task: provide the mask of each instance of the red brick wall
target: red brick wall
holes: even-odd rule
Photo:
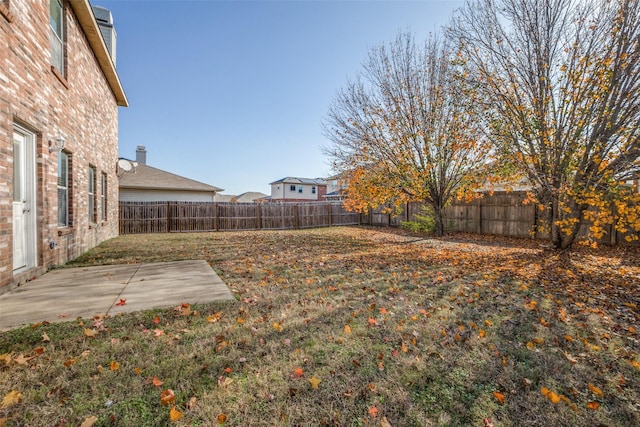
[[[50,66],[49,15],[49,0],[25,0],[6,2],[1,1],[9,13],[0,13],[0,294],[8,286],[29,278],[54,265],[65,263],[104,240],[117,235],[117,212],[118,188],[116,175],[118,110],[116,101],[78,22],[70,6],[65,2],[66,78],[59,78]],[[12,262],[13,229],[12,225],[13,135],[14,124],[19,124],[36,135],[37,268],[14,278]],[[72,196],[72,227],[60,229],[57,224],[57,152],[49,153],[48,142],[59,135],[66,137],[65,150],[69,153],[72,165],[69,185]],[[99,177],[102,172],[107,173],[107,221],[90,225],[88,210],[88,165],[94,166]],[[99,210],[100,204],[100,185],[96,189]],[[57,247],[50,250],[50,242],[57,242]]]

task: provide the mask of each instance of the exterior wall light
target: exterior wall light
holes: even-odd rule
[[[49,152],[51,153],[55,151],[58,152],[62,151],[64,147],[65,143],[65,138],[61,136],[58,136],[55,140],[55,145],[50,139],[48,142],[49,148]]]

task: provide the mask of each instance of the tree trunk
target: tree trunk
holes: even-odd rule
[[[444,234],[444,207],[437,203],[433,203],[432,205],[434,213],[435,225],[435,235],[438,237],[442,237]]]

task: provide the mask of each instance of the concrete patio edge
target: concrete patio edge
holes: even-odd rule
[[[234,300],[234,296],[227,286],[204,260],[183,261],[55,269],[41,276],[0,296],[0,332],[26,325],[44,321],[51,322],[70,320],[78,318],[91,318],[97,315],[112,316],[121,313],[176,306],[183,303],[198,304],[221,300]]]

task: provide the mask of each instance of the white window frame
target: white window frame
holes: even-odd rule
[[[51,60],[51,65],[54,66],[64,77],[65,73],[64,36],[64,20],[65,14],[63,4],[63,0],[49,0],[50,4],[50,38]],[[58,13],[60,22],[56,22],[52,12]]]
[[[96,200],[97,202],[96,193],[96,168],[90,164],[88,174],[88,216],[90,224],[96,224]]]
[[[101,204],[101,221],[106,222],[107,220],[107,194],[106,196],[107,188],[107,174],[103,172],[101,174],[100,192]]]
[[[70,183],[69,174],[69,154],[61,150],[58,154],[58,177],[57,181],[58,201],[58,226],[65,227],[70,226],[69,215],[69,181]]]
[[[290,192],[295,192],[296,190],[296,185],[292,184],[290,186]]]
[[[298,185],[298,193],[302,194],[303,192],[303,187],[302,185]]]

